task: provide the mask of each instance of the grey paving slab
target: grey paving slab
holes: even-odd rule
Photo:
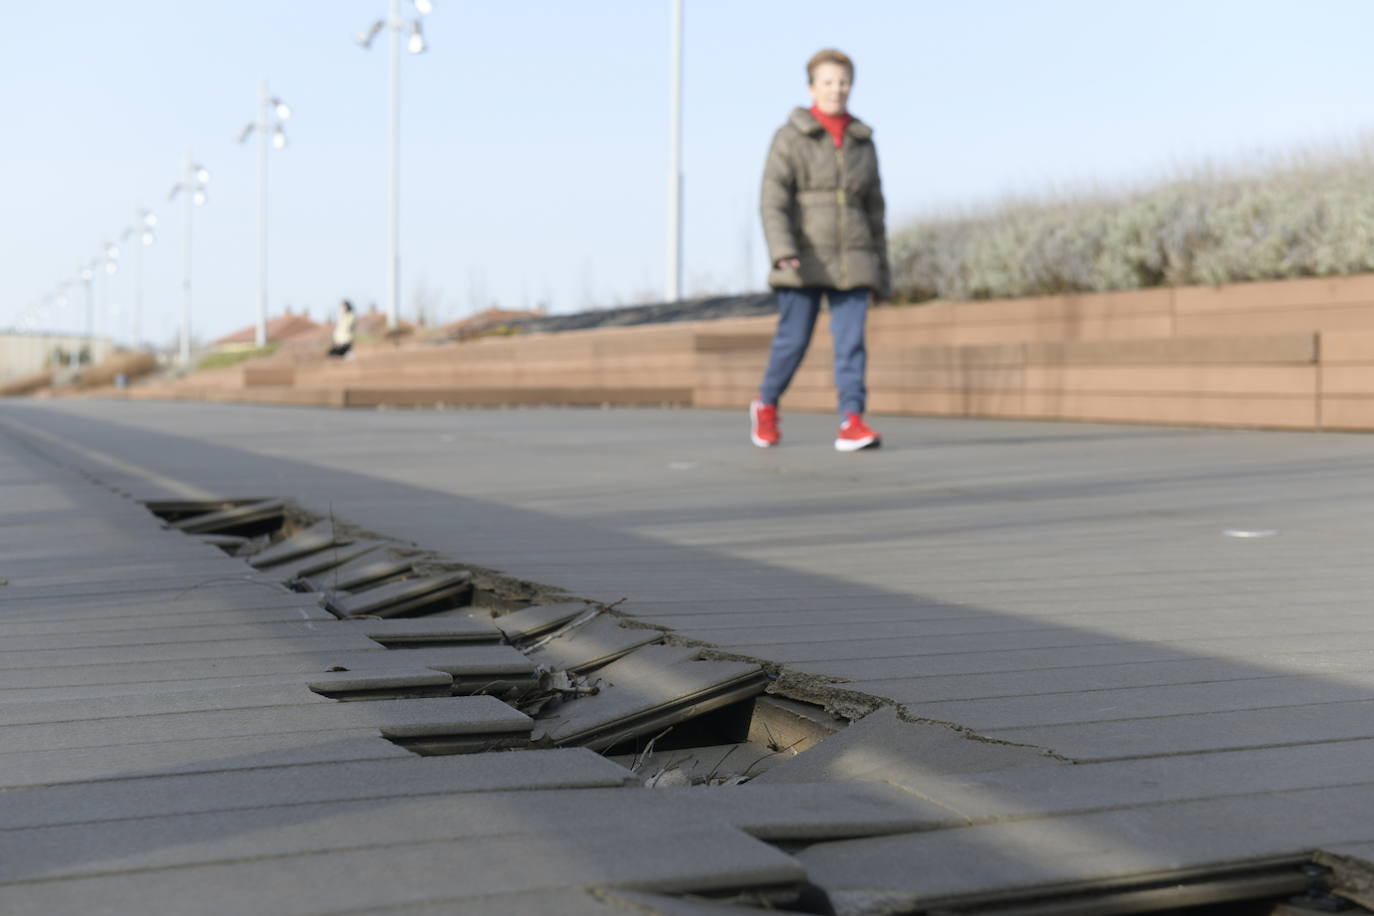
[[[532,661],[548,670],[577,672],[589,670],[605,664],[637,648],[661,641],[664,636],[663,631],[625,627],[614,617],[602,615],[550,639],[528,653]]]
[[[237,609],[310,607],[318,604],[314,596],[291,592],[273,583],[243,582],[232,578],[200,584],[193,588],[167,588],[159,591],[75,596],[59,595],[0,603],[0,620],[119,618],[131,613],[169,613],[198,618],[202,615],[216,615]]]
[[[129,630],[74,627],[60,633],[8,636],[0,646],[0,666],[8,653],[25,653],[49,650],[73,650],[83,648],[115,648],[129,646],[152,647],[182,643],[240,642],[252,639],[270,640],[277,639],[303,649],[313,639],[333,640],[355,634],[367,637],[366,628],[355,627],[350,630],[335,619],[299,619],[286,621],[242,623],[226,622],[215,627],[165,625],[160,627]],[[475,634],[482,632],[473,626],[468,632]]]
[[[34,649],[9,652],[0,650],[0,670],[17,670],[58,666],[75,666],[187,659],[231,658],[256,655],[292,655],[308,652],[341,651],[367,649],[377,644],[363,636],[340,633],[336,635],[295,636],[291,638],[267,637],[256,639],[206,639],[150,645],[132,645],[73,648]]]
[[[172,528],[186,533],[210,533],[232,529],[233,527],[255,521],[282,516],[284,509],[284,503],[278,499],[267,499],[187,517],[167,524]]]
[[[697,659],[698,649],[647,645],[588,676],[599,692],[594,695],[576,697],[540,717],[533,732],[533,740],[558,745],[573,743],[604,749],[638,735],[649,736],[681,719],[683,709],[697,714],[762,693],[768,681],[759,666],[748,663]]]
[[[909,832],[957,823],[948,812],[892,787],[824,785],[653,790],[640,788],[588,788],[573,792],[532,788],[518,792],[455,793],[277,805],[268,808],[216,810],[204,813],[139,817],[0,831],[0,885],[41,875],[47,879],[110,872],[178,868],[218,862],[445,841],[468,838],[537,835],[546,831],[570,832],[578,824],[589,834],[651,825],[668,844],[672,835],[662,827],[671,822],[674,833],[709,824],[729,825],[757,837],[774,840],[807,840]]]
[[[27,751],[75,749],[208,738],[247,737],[300,732],[372,729],[386,737],[402,738],[453,735],[499,735],[528,732],[530,719],[490,696],[343,703],[331,701],[306,705],[216,710],[149,715],[112,720],[0,726],[0,756]]]
[[[1374,786],[1357,789],[1322,789],[1243,798],[1215,799],[1172,805],[977,826],[891,837],[818,844],[798,854],[812,881],[827,891],[839,912],[851,912],[881,896],[893,907],[930,908],[996,893],[1161,873],[1184,867],[1214,866],[1308,852],[1326,843],[1367,840],[1374,832],[1364,813],[1374,801]]]
[[[1274,676],[1202,683],[1128,687],[1014,697],[908,704],[906,708],[912,715],[955,721],[977,730],[1191,714],[1374,699],[1374,673],[1367,671],[1343,671],[1339,684],[1323,683],[1304,675]]]
[[[305,577],[316,575],[359,558],[385,546],[384,542],[372,540],[361,540],[320,551],[305,557],[275,565],[263,570],[263,574],[279,582],[289,582]]]
[[[1027,769],[1023,766],[993,771],[931,766],[927,754],[883,754],[881,748],[849,747],[836,755],[828,741],[817,748],[830,754],[831,779],[871,779],[900,785],[973,821],[1051,815],[1232,796],[1248,796],[1302,789],[1368,785],[1374,782],[1374,741],[1365,740],[1248,750]],[[759,777],[758,782],[820,778],[808,752]]]
[[[211,693],[246,687],[280,687],[317,688],[330,697],[338,693],[353,700],[361,691],[382,694],[450,695],[453,691],[453,676],[433,668],[409,664],[403,659],[393,659],[391,663],[352,671],[331,671],[326,669],[246,676],[233,674],[218,677],[166,678],[145,682],[44,687],[0,688],[0,705],[39,703],[59,703],[71,705],[78,700],[124,698],[194,691]]]
[[[0,641],[13,637],[58,634],[156,630],[175,626],[179,628],[241,626],[247,624],[337,620],[334,616],[322,608],[303,603],[275,608],[227,608],[215,614],[189,614],[179,611],[152,613],[138,613],[137,609],[126,609],[123,615],[79,616],[72,617],[54,613],[41,612],[30,615],[0,616]]]
[[[156,600],[159,595],[174,600],[198,590],[226,583],[249,583],[260,587],[279,588],[277,583],[255,572],[247,571],[240,573],[220,573],[162,576],[155,580],[143,578],[108,581],[95,580],[27,587],[20,585],[7,587],[0,591],[0,611],[4,605],[57,599],[66,604],[69,599],[87,597],[98,601],[114,596],[127,596],[126,601],[140,602]]]
[[[221,772],[318,763],[334,763],[361,760],[414,760],[413,754],[392,742],[379,738],[375,728],[347,728],[338,730],[222,738],[156,741],[144,744],[103,746],[98,754],[74,754],[68,749],[6,753],[0,771],[0,788],[14,788],[136,778],[158,779],[172,774]]]
[[[589,611],[589,606],[576,602],[565,602],[556,604],[533,606],[494,618],[493,623],[507,638],[518,641],[540,636],[561,626]]]
[[[258,569],[271,567],[309,555],[337,545],[341,546],[349,543],[351,539],[336,534],[334,522],[329,520],[317,522],[274,544],[246,559],[249,565]]]
[[[852,678],[847,682],[856,689],[874,693],[905,703],[1021,697],[1049,693],[1072,693],[1140,687],[1246,681],[1255,679],[1255,665],[1214,658],[1191,658],[1179,660],[1097,665],[978,674],[875,679]],[[1361,680],[1374,668],[1374,648],[1314,653],[1264,654],[1263,661],[1275,679],[1285,677],[1283,672],[1308,673],[1318,670],[1346,678],[1347,673]]]
[[[610,885],[674,892],[724,890],[741,887],[781,885],[802,880],[805,872],[789,857],[730,828],[689,825],[666,839],[658,826],[611,823],[605,831],[545,832],[404,845],[390,848],[307,854],[274,860],[252,860],[78,879],[31,881],[4,886],[6,905],[15,916],[90,910],[92,901],[98,901],[103,914],[173,912],[196,916],[235,916],[267,907],[281,916],[375,910],[391,905],[482,898],[501,893]]]
[[[467,645],[397,650],[389,650],[370,640],[359,648],[203,658],[156,659],[147,661],[120,661],[92,664],[0,669],[0,698],[18,690],[83,688],[110,689],[132,684],[152,684],[191,680],[226,683],[247,682],[254,678],[299,675],[313,677],[340,668],[350,671],[393,669],[398,665],[431,667],[460,677],[485,673],[526,674],[535,670],[525,656],[509,646]]]
[[[414,691],[416,695],[449,696],[452,685],[451,675],[417,666],[407,667],[397,660],[396,667],[365,672],[322,673],[297,677],[296,681],[273,684],[231,684],[207,686],[203,681],[188,689],[171,689],[165,684],[161,690],[114,696],[109,695],[83,698],[78,704],[69,698],[24,702],[0,699],[0,726],[72,722],[205,711],[330,704],[336,701],[327,697],[363,691]]]
[[[1374,701],[1362,701],[1299,705],[1287,707],[1140,718],[1096,722],[987,730],[991,736],[1052,748],[1059,753],[1078,760],[1104,760],[1136,757],[1374,738]]]
[[[312,590],[323,592],[330,591],[349,591],[408,572],[411,568],[411,559],[396,556],[389,551],[382,550],[368,552],[340,565],[331,567],[305,580]]]
[[[460,594],[470,589],[470,573],[463,572],[429,576],[418,576],[382,585],[349,595],[330,595],[328,606],[342,617],[360,617],[364,616],[393,617],[432,606],[445,599],[450,599],[450,604]]]
[[[459,616],[384,620],[364,619],[340,621],[340,626],[356,629],[368,637],[385,645],[399,647],[448,643],[464,644],[500,641],[503,632],[487,621]]]
[[[74,824],[331,802],[522,790],[609,788],[626,786],[632,777],[625,769],[590,751],[578,748],[485,754],[392,758],[335,763],[327,762],[177,775],[116,777],[92,783],[39,786],[8,793],[0,813],[0,830]]]
[[[943,724],[902,722],[895,709],[888,707],[876,711],[802,753],[785,759],[754,778],[757,783],[809,783],[825,781],[879,781],[905,786],[916,792],[923,792],[926,781],[936,777],[1004,770],[1018,772],[1033,768],[1062,767],[1066,765],[1036,748],[989,741]]]

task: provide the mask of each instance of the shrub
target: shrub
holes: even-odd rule
[[[1139,190],[1006,203],[979,213],[922,219],[892,235],[893,281],[900,299],[917,300],[932,298],[974,299],[1133,289],[1164,285],[1209,284],[1294,277],[1340,275],[1374,270],[1374,146],[1366,144],[1350,151],[1275,159],[1249,170],[1204,170]]]

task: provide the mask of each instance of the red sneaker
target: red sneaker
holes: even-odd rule
[[[881,439],[877,432],[864,423],[860,415],[855,413],[849,413],[841,426],[835,442],[835,448],[840,451],[849,452],[881,446]]]
[[[778,425],[778,412],[776,406],[763,403],[756,399],[750,404],[751,430],[751,439],[754,445],[763,448],[775,446],[780,442],[781,437]]]

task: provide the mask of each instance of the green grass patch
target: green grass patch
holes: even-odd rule
[[[273,354],[279,347],[279,343],[269,343],[262,347],[220,351],[211,354],[202,359],[197,365],[197,370],[207,370],[228,368],[253,358]]]

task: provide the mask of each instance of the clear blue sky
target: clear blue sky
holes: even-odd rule
[[[762,287],[764,258],[756,214],[757,183],[770,133],[805,96],[804,60],[822,46],[840,47],[858,62],[852,109],[875,127],[893,226],[924,212],[1060,187],[1141,180],[1192,164],[1357,138],[1374,123],[1374,4],[1366,0],[907,0],[686,0],[685,273],[689,293]],[[364,305],[385,300],[385,47],[363,52],[351,36],[385,12],[386,0],[188,2],[71,0],[64,4],[8,3],[0,43],[0,111],[4,112],[0,265],[0,327],[74,272],[148,204],[161,218],[158,243],[145,251],[145,336],[170,342],[180,310],[183,210],[165,200],[190,150],[212,171],[209,204],[195,214],[195,332],[212,337],[252,322],[256,305],[256,155],[234,139],[253,113],[261,78],[294,107],[288,149],[272,152],[270,305],[309,309],[318,319],[342,295]],[[511,307],[547,299],[555,311],[638,300],[662,290],[665,246],[669,0],[437,0],[425,26],[431,52],[403,61],[402,312],[412,314],[418,286],[428,287],[448,319],[494,301]],[[131,270],[110,280],[110,301],[128,305]],[[80,328],[79,310],[70,308],[60,323]]]

